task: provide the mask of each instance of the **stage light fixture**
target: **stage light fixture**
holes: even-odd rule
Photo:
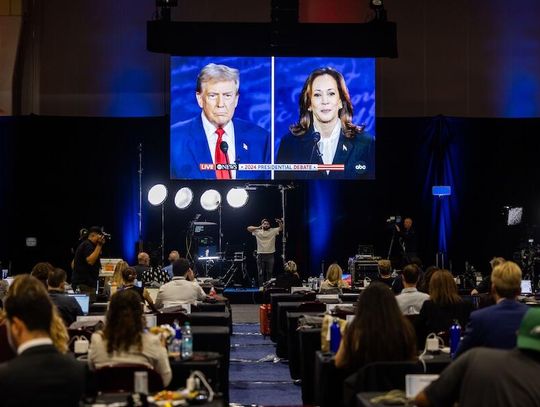
[[[242,188],[233,188],[228,191],[226,198],[228,204],[233,208],[240,208],[246,205],[248,200],[249,196],[246,190]]]
[[[218,191],[213,189],[206,190],[201,196],[200,203],[202,208],[208,211],[212,211],[217,210],[221,203],[221,196]]]
[[[374,11],[375,15],[375,16],[374,20],[377,21],[382,22],[386,22],[387,20],[387,15],[383,0],[370,0],[369,3],[370,8]]]
[[[178,190],[175,196],[174,201],[175,204],[178,209],[184,209],[188,208],[191,204],[193,200],[194,195],[191,189],[187,187],[183,187],[179,190]]]
[[[148,200],[151,205],[156,206],[163,204],[167,197],[168,192],[166,186],[162,184],[157,184],[150,188],[150,189],[148,193]]]

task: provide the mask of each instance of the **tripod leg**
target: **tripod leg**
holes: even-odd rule
[[[390,257],[392,250],[394,242],[395,234],[396,233],[392,233],[392,236],[391,241],[389,247],[387,258],[387,260],[391,258]]]

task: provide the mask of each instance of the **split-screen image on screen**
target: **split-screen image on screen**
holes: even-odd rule
[[[233,57],[171,57],[170,175],[172,179],[239,179],[248,180],[291,179],[375,179],[375,60],[371,58]]]

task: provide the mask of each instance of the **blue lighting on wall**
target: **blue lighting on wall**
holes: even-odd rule
[[[318,180],[309,182],[308,191],[308,202],[310,202],[308,213],[310,260],[310,274],[317,275],[320,273],[321,262],[325,259],[326,251],[331,245],[332,222],[336,209],[335,197],[337,192],[338,183],[326,180]]]
[[[530,72],[524,72],[517,74],[513,74],[511,78],[509,78],[506,93],[504,111],[504,116],[516,118],[521,117],[537,117],[540,111],[539,81],[538,76]]]
[[[123,235],[118,237],[121,241],[121,246],[122,258],[131,265],[135,259],[135,246],[138,239],[138,224],[139,196],[137,168],[135,163],[128,168],[126,172],[121,175],[119,184],[120,186],[117,192],[119,197],[116,209],[119,215],[117,219],[116,230],[121,230]]]
[[[452,231],[452,220],[457,218],[459,209],[459,197],[461,189],[460,182],[462,178],[461,169],[459,164],[461,160],[461,150],[456,140],[454,127],[458,124],[459,119],[437,116],[426,130],[426,139],[424,143],[426,149],[425,156],[429,158],[424,185],[424,199],[431,202],[431,232],[437,243],[436,251],[445,253],[449,251],[448,243],[451,239]]]
[[[104,105],[104,114],[108,116],[121,117],[143,117],[163,114],[160,101],[155,99],[160,96],[152,91],[152,80],[147,72],[141,70],[135,69],[130,70],[126,69],[119,74],[111,78],[111,90],[107,100],[108,104]]]
[[[130,263],[134,261],[135,257],[135,245],[138,239],[138,232],[137,199],[126,201],[125,209],[123,213],[121,231],[122,229],[122,236],[123,240],[122,245],[122,249],[123,259]]]

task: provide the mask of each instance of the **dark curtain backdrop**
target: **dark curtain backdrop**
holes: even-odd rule
[[[378,255],[386,257],[392,233],[385,220],[392,215],[412,216],[419,239],[419,252],[425,263],[433,264],[436,251],[446,251],[455,271],[460,272],[466,259],[482,270],[486,270],[488,260],[495,255],[510,257],[521,241],[529,237],[540,238],[537,226],[540,222],[540,187],[537,181],[540,175],[540,119],[461,119],[438,116],[431,118],[385,118],[377,120],[377,172],[375,181],[318,181],[299,183],[287,193],[287,213],[288,227],[287,258],[297,260],[303,273],[316,275],[333,260],[344,266],[356,252],[358,244],[374,244]],[[28,116],[0,119],[0,260],[5,264],[11,260],[14,273],[28,271],[35,262],[45,260],[67,269],[81,227],[102,225],[114,236],[106,248],[105,256],[122,257],[133,263],[138,235],[138,145],[142,143],[143,159],[143,240],[148,251],[160,257],[161,208],[149,206],[145,198],[151,185],[162,181],[170,190],[164,208],[165,253],[176,248],[185,254],[185,236],[190,221],[199,212],[202,220],[219,223],[218,212],[203,212],[198,202],[200,195],[209,185],[203,181],[182,182],[169,180],[168,117],[138,118],[75,118]],[[263,217],[274,218],[281,216],[281,195],[277,187],[264,187],[250,193],[248,204],[239,210],[222,205],[223,247],[243,247],[248,254],[250,272],[255,266],[251,255],[256,242],[246,231],[246,226],[258,224]],[[524,225],[505,227],[502,209],[504,205],[525,206]],[[174,194],[183,185],[193,187],[196,201],[182,212],[174,206]],[[431,195],[432,185],[452,185],[451,197],[436,198]],[[234,181],[229,184],[211,184],[224,196],[231,186],[244,185]],[[37,247],[25,247],[25,237],[37,237]]]

